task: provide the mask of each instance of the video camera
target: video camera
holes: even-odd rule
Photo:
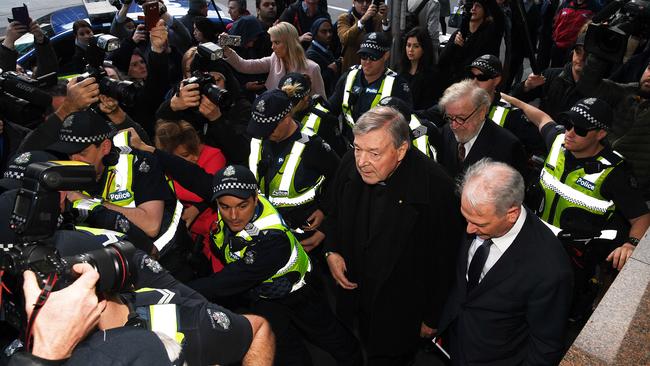
[[[63,258],[54,246],[51,240],[56,230],[60,211],[59,204],[61,191],[87,189],[95,185],[95,168],[85,163],[61,161],[36,163],[30,164],[26,170],[22,187],[18,192],[9,224],[19,237],[18,242],[0,244],[0,271],[3,275],[0,285],[12,290],[0,299],[2,306],[0,319],[7,321],[18,330],[24,330],[27,322],[22,291],[22,275],[25,270],[30,270],[52,287],[49,291],[65,288],[77,278],[72,269],[73,264],[88,263],[96,269],[100,275],[97,290],[101,292],[112,291],[120,291],[130,288],[133,280],[132,271],[135,267],[132,260],[136,248],[131,243],[119,241],[89,252]]]
[[[5,118],[13,122],[23,124],[30,119],[25,117],[36,117],[43,114],[51,105],[52,97],[40,89],[56,84],[57,80],[55,72],[34,79],[14,71],[9,71],[3,72],[0,68],[0,118]]]
[[[650,39],[650,1],[646,0],[615,0],[610,3],[598,14],[592,19],[592,23],[588,27],[585,39],[585,51],[612,63],[621,63],[627,49],[627,43],[629,36],[634,36],[647,39]]]
[[[94,78],[99,86],[100,93],[115,99],[123,105],[128,107],[135,105],[135,99],[138,93],[138,89],[136,85],[129,81],[123,81],[115,80],[109,77],[102,65],[105,57],[106,52],[111,52],[119,48],[120,42],[118,38],[107,34],[98,34],[93,36],[90,40],[86,54],[88,62],[85,73],[77,77],[77,83],[90,77]]]

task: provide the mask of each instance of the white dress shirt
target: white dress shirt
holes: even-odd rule
[[[507,233],[500,237],[496,238],[492,238],[493,244],[490,248],[489,254],[481,273],[479,280],[480,283],[489,270],[492,268],[513,242],[523,226],[526,216],[526,209],[521,205],[519,217],[511,229]],[[479,246],[485,241],[477,236],[473,241],[468,251],[468,256],[466,274],[466,280],[468,280],[467,273],[473,257]]]

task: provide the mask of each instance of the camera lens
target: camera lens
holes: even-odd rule
[[[128,81],[119,81],[106,76],[100,79],[99,82],[100,93],[117,100],[125,106],[133,106],[135,103],[135,99],[137,95],[137,89],[136,85]]]
[[[131,243],[119,241],[108,245],[106,247],[71,257],[65,258],[71,266],[77,263],[89,263],[98,271],[100,278],[97,284],[98,291],[120,291],[130,287],[133,281],[132,277],[134,274],[132,271],[135,267],[132,262],[135,252],[135,248]]]
[[[202,88],[201,93],[205,95],[215,104],[219,106],[221,110],[226,110],[230,108],[232,104],[232,98],[230,94],[227,90],[220,88],[214,84],[207,84]]]

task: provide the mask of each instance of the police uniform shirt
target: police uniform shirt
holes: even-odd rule
[[[364,76],[363,70],[359,69],[352,87],[353,91],[357,86],[359,90],[359,95],[355,103],[352,103],[354,97],[350,94],[350,101],[352,109],[352,116],[355,121],[364,113],[370,109],[372,103],[379,92],[382,83],[384,79],[383,75],[372,83],[368,84]],[[342,111],[343,96],[345,91],[346,78],[350,70],[340,77],[336,85],[333,95],[329,98],[328,103],[332,107],[331,112],[335,115],[340,115]],[[412,105],[412,96],[407,82],[401,77],[396,75],[394,84],[390,95],[399,98],[404,101],[410,106]]]
[[[648,212],[648,208],[638,187],[634,178],[625,166],[621,165],[613,170],[606,178],[601,188],[601,193],[603,197],[614,202],[616,206],[616,210],[621,212],[627,220],[636,218]],[[549,152],[556,137],[565,132],[563,126],[557,124],[553,122],[543,127],[541,133]],[[565,172],[569,172],[585,166],[585,164],[597,162],[595,157],[580,159],[574,157],[570,152],[565,151]],[[606,146],[603,151],[611,150],[611,148]]]
[[[286,235],[280,231],[274,230],[262,231],[259,235],[255,236],[251,242],[247,242],[228,229],[224,223],[225,236],[223,249],[219,251],[215,244],[210,247],[225,265],[222,270],[209,276],[191,281],[188,285],[211,301],[219,302],[218,299],[236,295],[245,295],[249,290],[253,290],[250,295],[255,296],[265,288],[262,282],[270,278],[287,263],[291,252],[291,245]],[[230,245],[230,252],[236,252],[247,246],[245,258],[240,258],[231,263],[226,261],[224,248]],[[263,209],[262,203],[258,202],[256,210],[251,222],[255,220],[257,216],[261,214]]]
[[[133,172],[132,184],[131,188],[133,192],[136,206],[149,201],[158,200],[164,201],[166,210],[174,211],[176,197],[171,190],[167,182],[156,157],[149,153],[138,151],[134,151],[130,154],[135,155],[132,172]],[[96,191],[88,192],[97,196],[102,195],[105,186],[108,180],[115,180],[115,175],[106,167],[102,175]],[[127,191],[118,191],[113,194],[113,197],[119,199],[123,194],[126,198]],[[114,201],[110,197],[103,197],[107,200]]]
[[[252,329],[250,323],[244,316],[234,313],[227,309],[202,299],[187,298],[177,291],[168,289],[153,289],[149,291],[128,293],[121,295],[135,312],[139,318],[147,322],[150,328],[157,321],[166,321],[171,319],[151,319],[150,305],[176,305],[175,311],[176,315],[177,331],[183,334],[182,346],[184,359],[190,365],[231,364],[241,360],[248,350],[252,341]]]

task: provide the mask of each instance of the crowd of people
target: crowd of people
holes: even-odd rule
[[[350,9],[332,20],[325,0],[256,0],[255,16],[243,0],[227,1],[232,23],[225,26],[208,18],[207,0],[190,0],[188,14],[177,19],[165,12],[151,30],[127,16],[131,2],[120,3],[109,32],[121,45],[115,50],[100,50],[104,40],[85,19],[73,22],[74,43],[69,54],[57,54],[38,24],[10,23],[0,49],[0,68],[33,78],[56,73],[57,81],[38,88],[49,96],[45,107],[6,93],[0,99],[0,244],[15,251],[28,244],[15,227],[14,206],[24,187],[36,187],[30,164],[70,160],[93,167],[95,184],[85,190],[61,192],[59,211],[50,218],[57,231],[38,245],[54,246],[63,256],[80,254],[117,241],[133,243],[131,285],[116,291],[94,291],[99,276],[88,264],[75,264],[76,281],[55,292],[30,270],[22,272],[27,324],[22,339],[3,352],[11,364],[179,364],[312,365],[307,342],[325,351],[340,365],[411,365],[419,351],[442,348],[452,364],[558,364],[570,343],[567,329],[579,330],[596,306],[605,276],[617,276],[650,225],[650,41],[642,38],[632,43],[623,65],[615,64],[588,42],[590,19],[605,5],[595,0],[534,1],[484,0],[466,1],[464,18],[443,47],[439,41],[451,14],[448,0],[408,1],[408,10],[419,20],[394,43],[389,5],[385,1],[353,0]],[[34,35],[35,58],[32,64],[18,65],[15,41],[28,32]],[[523,76],[525,57],[536,72]]]

